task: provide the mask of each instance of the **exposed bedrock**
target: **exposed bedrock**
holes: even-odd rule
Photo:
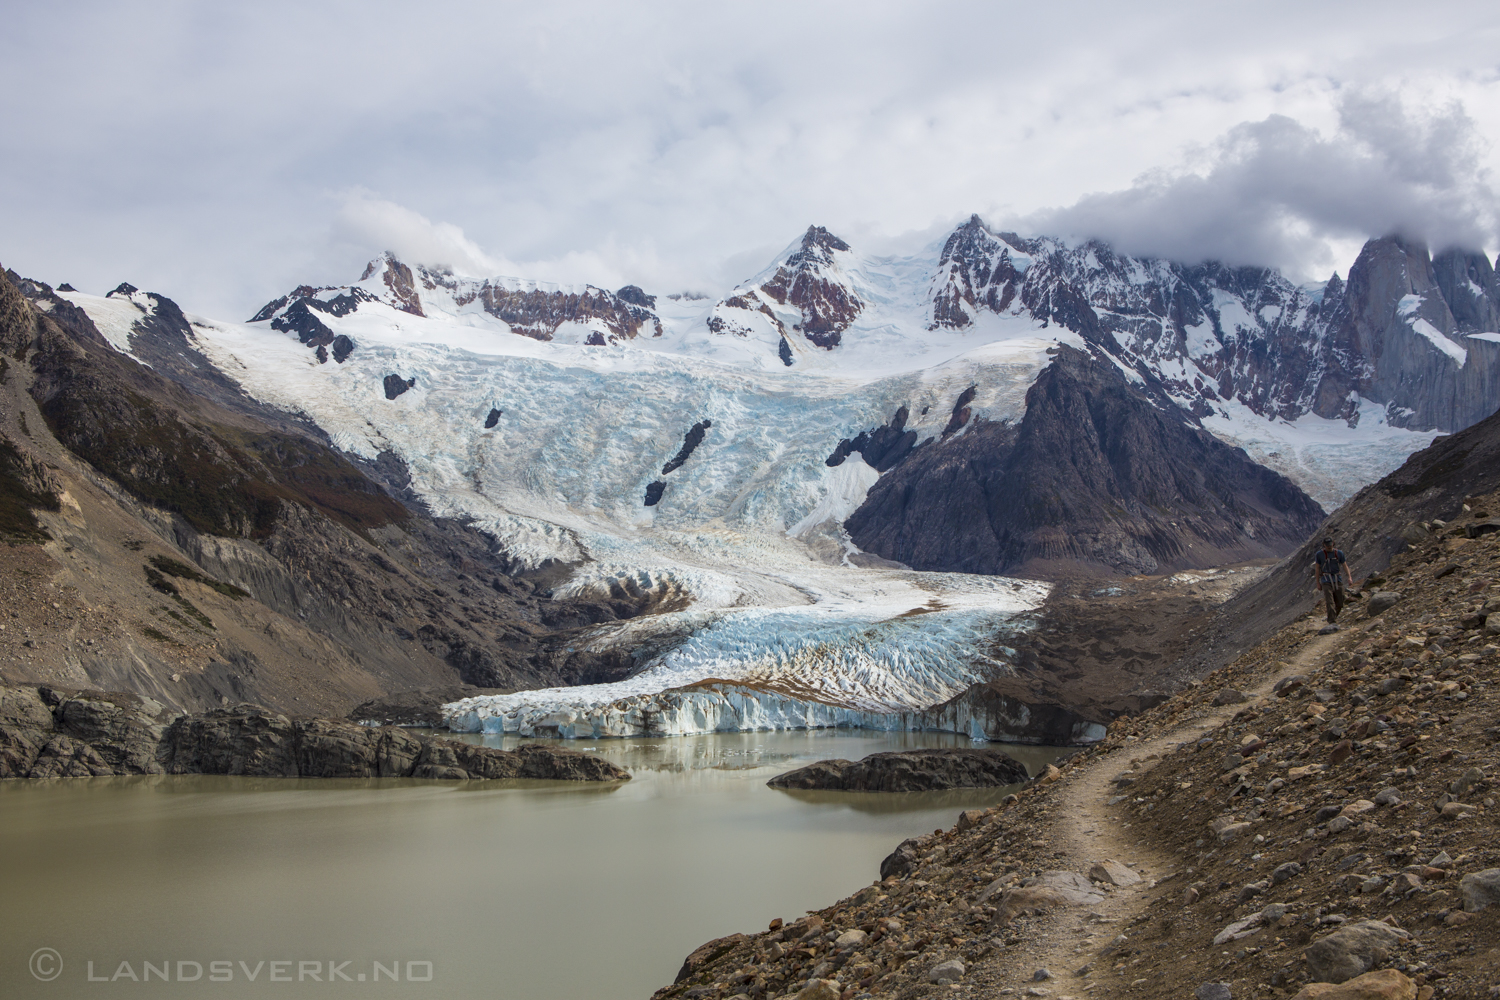
[[[852,538],[865,551],[923,570],[1057,577],[1171,572],[1281,556],[1300,544],[1323,518],[1321,507],[1290,481],[1189,423],[1184,415],[1162,410],[1111,363],[1064,345],[1027,394],[1026,413],[1018,424],[976,420],[962,431],[923,445],[874,484],[865,502],[845,523]]]
[[[533,744],[512,752],[413,734],[392,726],[369,727],[339,720],[290,717],[251,705],[171,718],[157,702],[122,693],[71,692],[45,687],[0,687],[0,778],[79,777],[142,774],[206,774],[275,777],[403,777],[453,780],[507,778],[601,781],[628,779],[628,773],[597,756]]]
[[[1318,385],[1313,409],[1322,416],[1351,417],[1354,393],[1387,404],[1392,425],[1457,430],[1473,424],[1494,412],[1500,378],[1500,345],[1466,334],[1494,331],[1500,291],[1492,267],[1484,255],[1452,250],[1430,259],[1425,245],[1393,236],[1368,242],[1350,271],[1346,293],[1329,321],[1328,364]]]
[[[928,791],[960,788],[995,787],[1025,782],[1029,776],[1025,766],[999,750],[959,748],[929,748],[913,750],[875,753],[856,762],[840,759],[820,761],[775,777],[766,783],[774,788],[890,792]]]
[[[921,728],[965,733],[973,737],[1013,743],[1065,746],[1084,745],[1102,741],[1110,718],[1123,713],[1110,711],[1094,706],[1072,706],[1046,701],[1028,701],[1002,690],[1000,685],[989,683],[976,685],[946,702],[921,713]]]

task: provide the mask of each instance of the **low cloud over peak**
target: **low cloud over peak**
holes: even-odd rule
[[[1022,221],[1028,230],[1105,241],[1127,253],[1196,262],[1210,258],[1232,264],[1278,265],[1291,270],[1311,270],[1333,264],[1331,244],[1393,233],[1427,241],[1432,247],[1492,248],[1500,231],[1496,194],[1482,165],[1486,144],[1462,106],[1456,102],[1437,109],[1412,110],[1392,96],[1355,93],[1341,101],[1338,127],[1327,134],[1281,114],[1237,125],[1203,150],[1197,169],[1147,172],[1124,190],[1086,195],[1069,207],[1032,213]]]

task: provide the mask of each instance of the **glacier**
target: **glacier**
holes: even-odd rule
[[[655,735],[829,726],[890,729],[933,724],[921,712],[1007,670],[1050,587],[1034,581],[915,571],[861,554],[841,527],[880,474],[855,455],[834,468],[825,463],[841,440],[886,424],[901,407],[919,441],[969,429],[949,422],[964,395],[973,419],[1017,421],[1028,390],[1058,344],[1086,347],[1081,336],[1007,298],[980,309],[958,298],[963,328],[938,329],[933,302],[957,271],[937,267],[941,242],[904,257],[866,258],[846,249],[829,253],[828,293],[861,303],[834,352],[799,334],[794,311],[765,290],[806,238],[728,298],[660,297],[630,337],[601,318],[562,322],[544,339],[482,309],[475,281],[432,272],[416,307],[392,276],[400,264],[388,255],[371,263],[360,283],[314,291],[320,302],[356,301],[349,311],[318,312],[318,322],[356,347],[335,363],[264,321],[237,324],[189,315],[192,345],[254,398],[313,420],[340,449],[370,461],[397,455],[411,473],[411,488],[434,515],[464,520],[485,532],[518,570],[565,563],[570,575],[553,589],[557,597],[606,596],[619,590],[658,595],[667,611],[589,628],[580,644],[661,649],[625,682],[471,698],[444,710],[453,729],[569,737]],[[1296,481],[1329,508],[1436,436],[1388,425],[1383,407],[1362,402],[1357,426],[1305,415],[1294,421],[1267,419],[1228,397],[1201,421],[1205,428]],[[1174,386],[1213,380],[1196,365],[1222,346],[1210,326],[1192,327],[1178,356],[1126,334],[1114,363],[1137,382],[1143,356]],[[67,293],[117,349],[130,354],[132,324],[151,304],[139,295]],[[1253,312],[1236,298],[1216,292],[1222,337],[1245,337],[1275,304]],[[664,471],[691,426],[710,420],[704,440],[681,467]],[[544,283],[487,278],[488,288],[531,294]],[[1026,252],[1006,250],[1005,265],[1020,275],[1035,264]],[[714,316],[736,318],[738,335],[711,331]],[[1135,261],[1129,274],[1144,281],[1160,263]],[[581,287],[566,292],[602,300],[617,294]],[[388,375],[411,386],[388,399]],[[647,487],[660,489],[660,502],[646,505]]]

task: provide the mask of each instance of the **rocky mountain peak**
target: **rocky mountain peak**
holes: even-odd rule
[[[1326,338],[1325,365],[1312,408],[1319,416],[1349,416],[1361,396],[1386,404],[1388,422],[1396,426],[1458,430],[1493,413],[1500,384],[1500,339],[1482,325],[1496,317],[1500,302],[1489,261],[1483,255],[1449,250],[1434,260],[1423,243],[1393,235],[1368,241],[1352,267],[1342,295],[1335,303],[1325,296],[1326,322],[1321,331]]]
[[[823,227],[811,225],[796,248],[783,259],[768,278],[748,287],[742,286],[715,306],[708,321],[710,332],[771,339],[786,366],[794,365],[797,352],[809,345],[831,351],[840,344],[845,330],[866,307],[851,277],[836,255],[853,253],[848,244]]]
[[[848,244],[823,227],[811,224],[803,237],[799,250],[787,259],[786,266],[793,269],[798,270],[834,265],[833,252],[849,252],[851,248]]]
[[[927,329],[960,329],[971,325],[982,310],[1002,314],[1011,308],[1029,259],[1024,253],[1013,257],[1011,247],[991,233],[977,214],[950,235],[941,253],[931,292],[931,319]]]

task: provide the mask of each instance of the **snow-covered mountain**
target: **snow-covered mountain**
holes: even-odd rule
[[[643,651],[632,676],[615,684],[526,692],[453,708],[453,719],[470,726],[570,735],[859,721],[890,724],[1003,671],[1048,587],[1001,576],[908,569],[959,569],[925,541],[983,516],[995,540],[982,572],[1165,572],[1287,552],[1322,516],[1298,486],[1330,508],[1431,440],[1500,401],[1494,276],[1482,255],[1428,253],[1399,239],[1372,240],[1345,282],[1298,288],[1273,271],[1131,259],[1100,245],[993,232],[975,217],[944,240],[900,257],[871,257],[815,226],[760,273],[718,300],[498,278],[474,279],[379,256],[352,285],[297,289],[270,302],[246,325],[187,317],[170,352],[144,324],[164,308],[131,289],[103,297],[64,292],[124,352],[193,380],[206,369],[264,403],[311,421],[337,447],[374,470],[400,470],[389,486],[441,517],[459,519],[486,533],[513,567],[564,569],[553,592],[582,600],[631,596],[661,613],[591,627],[580,646]],[[1010,525],[1007,483],[1031,476],[1029,461],[1073,467],[1065,499]],[[940,469],[959,461],[974,472],[965,499],[931,498]],[[1122,427],[1153,438],[1149,449],[1111,435]]]

